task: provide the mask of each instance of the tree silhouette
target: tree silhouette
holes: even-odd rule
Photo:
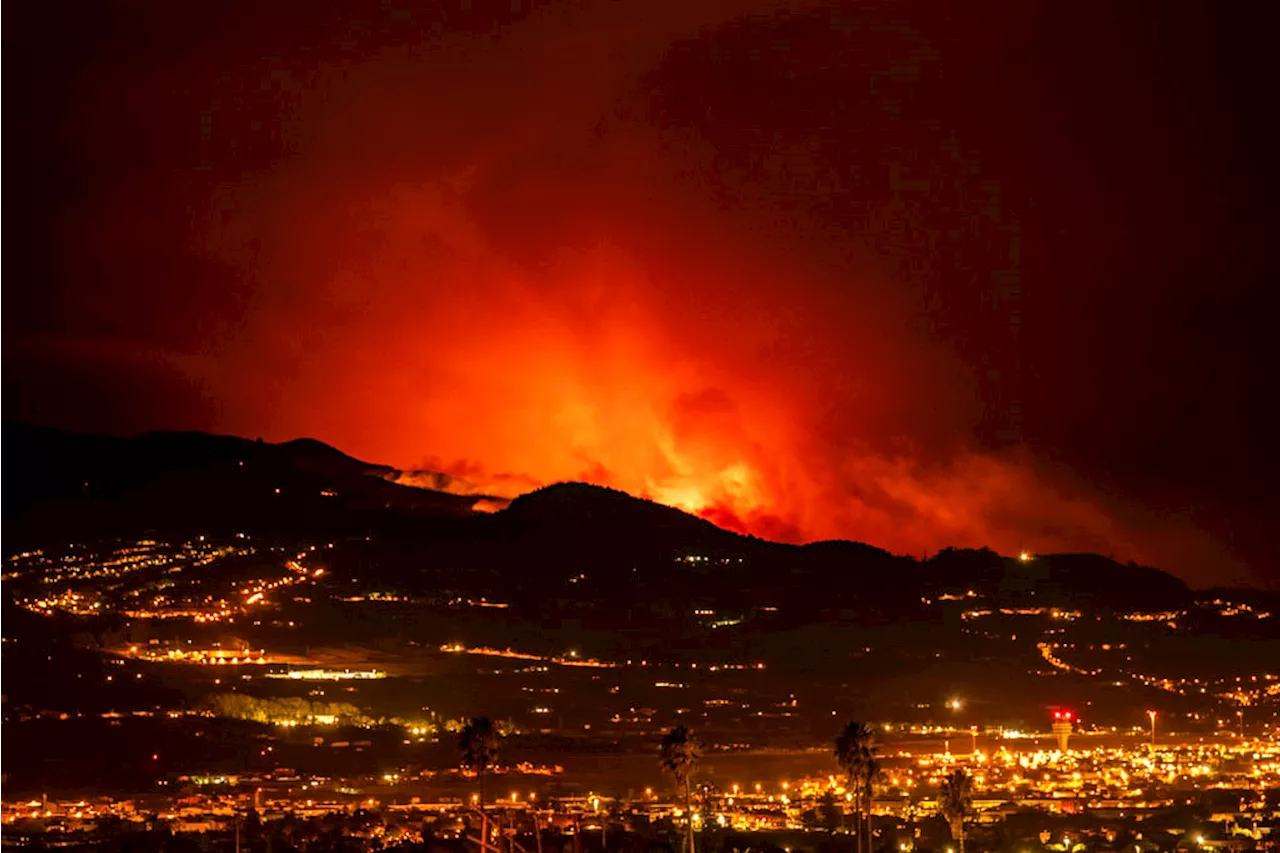
[[[485,823],[486,789],[486,777],[489,770],[496,762],[499,750],[501,746],[502,736],[492,721],[487,717],[475,717],[459,731],[458,743],[463,766],[477,774],[479,782],[479,805],[483,824]],[[485,844],[489,840],[484,838]]]
[[[965,853],[964,819],[971,809],[972,795],[972,780],[964,769],[956,769],[945,777],[939,788],[938,804],[939,812],[949,824],[953,838],[958,843],[959,853]]]
[[[816,822],[829,834],[833,834],[843,821],[843,811],[836,798],[834,791],[829,788],[822,795],[815,810]]]
[[[862,849],[862,834],[860,821],[865,821],[866,852],[870,853],[872,845],[870,815],[874,784],[879,773],[879,766],[873,741],[874,733],[871,728],[862,722],[850,721],[834,741],[833,754],[846,777],[848,790],[853,796],[855,815],[855,839],[857,848]]]
[[[692,814],[692,779],[700,754],[700,744],[687,727],[679,724],[666,733],[661,741],[660,758],[664,770],[671,774],[677,783],[684,788],[685,800],[687,853],[695,853]]]

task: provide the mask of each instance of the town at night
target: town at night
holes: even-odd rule
[[[870,830],[872,849],[952,849],[958,844],[938,798],[952,773],[967,778],[964,837],[971,850],[1266,849],[1280,804],[1280,642],[1263,593],[1198,595],[1166,580],[1158,610],[1141,607],[1151,577],[1095,594],[1010,581],[1057,575],[1082,557],[950,551],[919,564],[883,555],[896,580],[923,593],[875,614],[839,592],[810,605],[804,592],[764,598],[719,583],[719,573],[766,587],[774,560],[810,561],[802,547],[783,557],[766,543],[727,537],[718,548],[634,567],[674,594],[639,601],[636,590],[593,578],[589,559],[525,586],[403,569],[370,537],[285,545],[241,531],[223,542],[142,540],[21,553],[6,562],[5,662],[6,696],[5,833],[20,842],[77,846],[163,835],[166,843],[318,846],[341,842],[366,847],[477,844],[478,816],[498,847],[575,849],[684,844],[689,827],[703,848],[833,849]],[[675,730],[696,745],[685,798],[656,747]],[[869,788],[835,745],[852,719],[874,768]],[[482,767],[470,766],[458,741],[478,717],[492,727],[492,751]],[[974,581],[964,589],[947,580],[962,566]],[[617,499],[582,487],[578,500]]]
[[[884,0],[299,0],[53,5],[9,4],[3,342],[3,527],[0,533],[0,843],[8,851],[162,853],[1280,853],[1280,573],[1274,397],[1275,159],[1266,125],[1271,27],[1253,7],[1140,2]]]

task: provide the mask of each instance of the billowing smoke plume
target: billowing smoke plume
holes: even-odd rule
[[[198,125],[211,178],[191,191],[192,249],[209,275],[226,275],[235,305],[211,305],[179,365],[217,405],[217,429],[276,438],[311,434],[362,458],[443,475],[404,482],[503,498],[543,483],[581,478],[685,508],[731,528],[792,542],[845,536],[914,555],[952,544],[1098,551],[1160,562],[1189,548],[1150,519],[1129,516],[1023,451],[983,452],[972,439],[983,410],[977,366],[959,354],[929,325],[927,277],[960,260],[930,252],[938,236],[919,227],[893,157],[904,158],[892,122],[906,100],[866,101],[876,86],[914,87],[937,52],[909,28],[825,28],[840,37],[782,76],[848,68],[849,139],[831,144],[821,114],[807,123],[753,118],[733,92],[752,85],[751,104],[774,104],[771,77],[719,82],[687,72],[687,56],[719,56],[708,45],[773,10],[711,3],[553,8],[489,33],[424,31],[376,49],[257,51],[244,63],[212,41],[205,54],[166,71],[208,97]],[[83,214],[85,241],[105,264],[122,252],[145,258],[159,188],[135,184]],[[978,190],[987,185],[974,164],[938,141],[926,164],[958,223],[977,222],[975,241],[1010,238]],[[145,113],[154,84],[126,81],[122,114],[151,145]],[[823,206],[833,197],[858,215],[838,223]],[[844,97],[822,95],[812,110],[845,111]],[[871,50],[866,32],[889,41]]]

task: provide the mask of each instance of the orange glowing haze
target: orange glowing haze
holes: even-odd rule
[[[274,128],[287,157],[218,177],[201,197],[194,248],[247,284],[235,314],[173,363],[218,404],[217,429],[278,440],[309,434],[367,460],[458,475],[488,492],[509,496],[555,480],[588,480],[681,507],[732,529],[790,541],[849,537],[913,555],[954,544],[1016,551],[1092,550],[1168,564],[1204,544],[1197,533],[1178,534],[1109,500],[1024,451],[983,452],[972,439],[981,413],[975,369],[932,331],[918,286],[873,246],[906,216],[886,200],[871,201],[866,234],[836,233],[818,217],[826,174],[796,171],[816,149],[811,133],[783,129],[766,140],[754,172],[723,165],[721,148],[657,94],[671,47],[751,5],[705,3],[636,20],[605,4],[535,15],[495,35],[444,40],[428,49],[390,50],[301,72],[259,61],[219,77],[215,103],[276,80]],[[145,258],[146,187],[133,188],[82,216],[87,255],[113,259],[126,245]],[[120,110],[144,111],[155,79],[134,82]],[[218,114],[210,132],[216,146],[223,121],[248,125],[252,117]]]

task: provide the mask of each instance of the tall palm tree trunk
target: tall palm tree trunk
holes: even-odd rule
[[[687,849],[688,853],[695,853],[695,846],[693,830],[693,820],[691,804],[691,779],[686,775],[685,782],[685,801]]]
[[[489,837],[488,818],[486,808],[486,774],[483,767],[478,771],[480,792],[479,805],[482,823],[481,830],[481,849],[480,853],[487,853],[489,842]]]
[[[957,844],[958,849],[958,853],[965,853],[965,835],[963,819],[952,822],[951,829],[953,837]]]
[[[865,814],[866,832],[866,853],[874,853],[873,848],[872,819],[872,805],[870,793],[868,794],[866,800]]]
[[[860,805],[855,805],[853,825],[853,829],[855,853],[862,853],[862,815]]]

